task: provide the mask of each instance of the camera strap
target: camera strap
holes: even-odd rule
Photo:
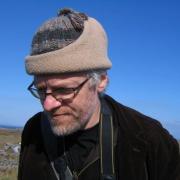
[[[116,136],[114,132],[113,121],[111,112],[107,104],[104,100],[101,100],[102,105],[101,106],[101,110],[100,127],[100,137],[99,135],[100,141],[100,154],[101,180],[115,180],[115,169],[114,164],[115,166],[114,157],[114,143],[116,138],[114,137]]]

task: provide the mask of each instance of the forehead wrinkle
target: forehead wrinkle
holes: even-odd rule
[[[62,76],[42,76],[36,77],[34,78],[35,86],[40,87],[52,88],[61,87],[71,87],[79,84],[83,78],[84,79],[86,77],[85,75],[71,76],[63,75],[65,76],[60,75]]]

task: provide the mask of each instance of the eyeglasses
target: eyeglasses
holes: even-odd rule
[[[70,100],[74,98],[79,92],[80,90],[83,86],[90,78],[87,78],[86,80],[81,83],[81,84],[74,88],[59,88],[54,90],[50,93],[48,93],[47,94],[46,89],[39,89],[32,87],[34,86],[34,82],[33,82],[28,86],[28,90],[30,91],[33,96],[41,100],[45,100],[46,96],[48,95],[52,95],[55,99],[59,101]]]

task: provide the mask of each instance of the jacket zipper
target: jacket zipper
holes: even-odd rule
[[[74,179],[77,180],[78,180],[80,175],[91,165],[96,161],[100,158],[99,157],[95,159],[89,163],[83,168],[81,169],[79,173],[78,173],[75,171],[73,171]]]

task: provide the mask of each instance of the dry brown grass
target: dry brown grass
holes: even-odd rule
[[[9,143],[18,144],[20,142],[21,136],[21,131],[19,130],[12,130],[0,129],[0,149],[5,143]]]
[[[17,169],[10,169],[12,170],[7,170],[3,172],[0,172],[0,180],[17,180]]]

